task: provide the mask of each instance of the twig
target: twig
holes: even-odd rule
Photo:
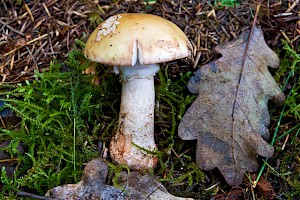
[[[10,71],[13,71],[14,61],[15,56],[13,55],[10,60]]]
[[[274,15],[275,19],[277,17],[284,17],[293,15],[293,13],[289,12],[284,12],[286,13],[281,13]]]
[[[294,47],[291,41],[284,31],[280,30],[281,33],[285,39],[292,47],[293,49]]]
[[[287,13],[291,11],[299,2],[299,0],[295,0],[291,6],[285,11]]]
[[[26,3],[24,1],[24,4],[25,8],[29,15],[32,22],[34,22],[34,18],[30,9]]]
[[[24,45],[18,47],[14,49],[3,55],[5,57],[24,47],[36,41],[44,38],[48,36],[50,34],[46,33],[48,34],[45,34],[28,42]]]
[[[214,188],[220,184],[220,182],[218,182],[209,187],[203,190],[208,191]]]
[[[10,162],[14,161],[18,161],[18,158],[12,158],[8,159],[2,159],[1,158],[0,163]],[[1,116],[1,118],[2,118],[2,117]]]
[[[3,22],[0,18],[0,23],[5,26],[2,27],[6,27],[12,31],[20,35],[25,36],[25,34],[17,30],[9,25],[8,24],[8,23]]]
[[[202,54],[202,52],[197,52],[196,55],[195,60],[193,65],[193,69],[196,69],[197,66],[199,61]]]
[[[1,115],[0,114],[0,119],[3,127],[6,129],[7,129],[7,128],[3,119]],[[1,162],[1,161],[0,160],[0,162]]]
[[[44,9],[49,17],[51,17],[51,15],[46,5],[44,4],[46,3],[42,3]]]
[[[249,187],[251,188],[252,199],[255,200],[256,200],[255,195],[253,184],[251,182],[249,183],[253,186]]]
[[[17,196],[25,197],[29,197],[34,199],[45,200],[57,200],[59,199],[46,197],[45,196],[41,196],[25,192],[17,192]]]
[[[281,150],[284,150],[285,147],[290,135],[287,135],[282,146]]]

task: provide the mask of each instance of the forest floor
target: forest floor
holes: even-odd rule
[[[117,124],[121,83],[108,66],[89,64],[96,67],[96,74],[92,74],[92,79],[101,80],[94,85],[79,87],[76,81],[84,81],[73,74],[67,77],[71,67],[84,62],[80,53],[88,37],[100,22],[111,16],[120,13],[144,13],[155,14],[173,22],[181,28],[193,44],[193,57],[161,64],[161,73],[155,78],[155,84],[159,106],[156,110],[155,121],[155,138],[160,154],[158,166],[152,173],[173,195],[198,199],[300,199],[300,153],[299,149],[300,87],[299,71],[300,55],[300,2],[296,0],[266,0],[262,1],[250,0],[241,1],[234,6],[225,5],[228,1],[166,0],[146,2],[88,0],[78,1],[73,0],[65,1],[52,0],[40,1],[0,0],[0,79],[3,102],[12,105],[5,107],[13,111],[4,110],[1,114],[0,150],[0,166],[6,166],[1,170],[0,197],[7,199],[15,199],[18,192],[22,191],[43,196],[51,188],[62,184],[79,182],[84,164],[94,157],[106,154],[108,143]],[[196,96],[189,93],[185,87],[191,73],[221,56],[213,49],[218,45],[233,40],[244,31],[250,29],[257,9],[259,9],[256,23],[263,31],[266,42],[278,55],[281,61],[280,68],[269,70],[287,98],[283,106],[270,105],[271,121],[269,128],[272,137],[275,133],[274,144],[275,154],[267,160],[258,156],[258,171],[246,174],[241,187],[233,188],[228,185],[218,170],[202,171],[197,168],[195,157],[196,141],[182,141],[177,135],[177,128],[182,116]],[[75,119],[79,121],[78,132],[85,134],[78,136],[78,144],[73,143],[73,128]],[[260,180],[255,188],[250,180],[254,181],[259,174]],[[73,146],[80,149],[74,158]],[[107,181],[108,185],[112,183],[113,171]],[[58,108],[50,104],[57,100]],[[66,134],[64,139],[58,138],[59,134]],[[93,97],[84,98],[88,91]],[[57,125],[56,116],[60,116],[59,120],[61,125]],[[95,97],[95,92],[100,92],[99,97]],[[67,86],[65,80],[71,80]],[[38,80],[45,80],[41,85]],[[106,160],[111,161],[108,154]],[[58,129],[65,130],[58,133]],[[52,138],[47,137],[52,134]]]

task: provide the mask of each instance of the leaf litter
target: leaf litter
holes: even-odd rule
[[[253,32],[247,31],[243,32],[237,39],[216,47],[216,51],[222,54],[222,57],[205,65],[196,71],[189,81],[188,88],[192,93],[198,93],[198,97],[190,107],[183,118],[179,126],[179,136],[185,140],[193,140],[197,139],[196,158],[201,168],[205,170],[211,170],[217,167],[230,185],[237,186],[242,183],[242,180],[246,171],[252,172],[257,170],[258,165],[256,158],[256,154],[266,157],[271,157],[274,152],[274,148],[263,139],[269,139],[268,126],[270,122],[270,118],[267,105],[269,98],[277,104],[283,103],[285,99],[284,95],[269,72],[267,67],[277,68],[279,65],[279,57],[267,45],[264,39],[262,30],[258,27],[254,27]]]
[[[99,1],[79,2],[74,0],[64,1],[51,0],[47,1],[0,1],[0,58],[1,68],[0,73],[1,84],[9,84],[22,83],[33,78],[34,70],[43,71],[49,70],[49,61],[54,60],[64,60],[67,54],[73,47],[76,39],[84,40],[86,33],[90,33],[100,21],[114,14],[126,12],[144,12],[159,15],[177,24],[188,35],[194,46],[194,59],[163,64],[168,66],[168,74],[170,78],[175,79],[181,74],[196,68],[198,64],[203,65],[218,57],[213,48],[218,44],[231,40],[248,28],[252,21],[252,14],[258,2],[254,0],[242,1],[240,6],[233,8],[224,8],[216,11],[209,1],[192,1],[188,0],[172,1],[158,1],[152,5],[147,5],[142,2],[114,1],[103,0]],[[267,43],[273,49],[279,49],[283,47],[282,40],[286,40],[292,48],[299,46],[299,3],[294,7],[287,1],[269,0],[271,1],[263,1],[257,22],[263,29]],[[278,196],[288,194],[296,188],[269,172],[266,176],[273,186],[279,183],[280,187],[274,187]],[[290,172],[296,172],[296,168],[282,159],[287,154],[295,152],[293,144],[288,152],[283,152],[272,157],[272,166],[283,166]],[[163,122],[156,125],[157,132],[156,139],[160,142],[166,140],[159,133],[164,132],[171,122]],[[188,152],[194,152],[194,145],[189,142],[184,143],[176,137],[175,144],[188,144],[188,151],[184,151],[180,155],[189,156]],[[217,182],[216,174],[207,174],[207,181],[200,186],[207,187]],[[198,198],[206,196],[197,190],[189,190],[187,194]],[[165,184],[173,193],[177,190],[182,194],[182,186],[177,186]],[[288,119],[288,123],[284,122],[280,125],[288,129],[297,122]],[[274,111],[270,128],[271,132],[276,122],[276,117],[278,113]],[[221,183],[221,192],[229,189],[226,184]],[[286,75],[281,75],[277,81],[282,83]],[[284,15],[287,9],[291,10],[289,15]],[[293,84],[296,80],[297,76],[288,83]],[[279,135],[283,131],[280,127]],[[281,138],[276,145],[280,145]],[[160,176],[160,169],[156,175]],[[172,152],[171,159],[175,157]],[[167,169],[173,169],[169,165]],[[95,21],[92,17],[97,16]],[[250,190],[245,189],[248,194]],[[5,54],[11,51],[14,53]],[[277,157],[277,164],[274,163]]]

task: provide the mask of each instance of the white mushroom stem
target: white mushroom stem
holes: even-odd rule
[[[130,168],[138,170],[144,170],[148,168],[153,168],[157,162],[157,158],[147,151],[154,151],[156,147],[154,139],[154,105],[155,101],[154,78],[155,73],[159,70],[159,66],[154,64],[154,65],[143,66],[138,63],[132,67],[115,67],[116,71],[120,73],[122,80],[122,89],[120,111],[118,128],[115,135],[111,141],[110,146],[110,153],[113,159],[120,164],[127,164]]]

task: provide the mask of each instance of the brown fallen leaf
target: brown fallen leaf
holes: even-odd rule
[[[245,31],[235,40],[216,47],[216,51],[222,54],[221,58],[215,61],[210,62],[195,72],[189,81],[188,88],[191,92],[200,94],[190,107],[183,118],[179,126],[179,136],[185,140],[192,140],[197,139],[197,149],[196,158],[201,168],[205,170],[210,170],[217,167],[225,178],[228,184],[235,186],[240,184],[246,171],[251,172],[257,170],[257,166],[256,153],[265,157],[271,157],[275,149],[262,138],[269,139],[269,134],[268,127],[270,120],[267,103],[270,98],[277,104],[281,104],[285,99],[284,95],[269,72],[267,67],[277,68],[279,65],[279,58],[267,45],[263,37],[262,29],[254,27],[251,36],[249,36],[249,31]]]

